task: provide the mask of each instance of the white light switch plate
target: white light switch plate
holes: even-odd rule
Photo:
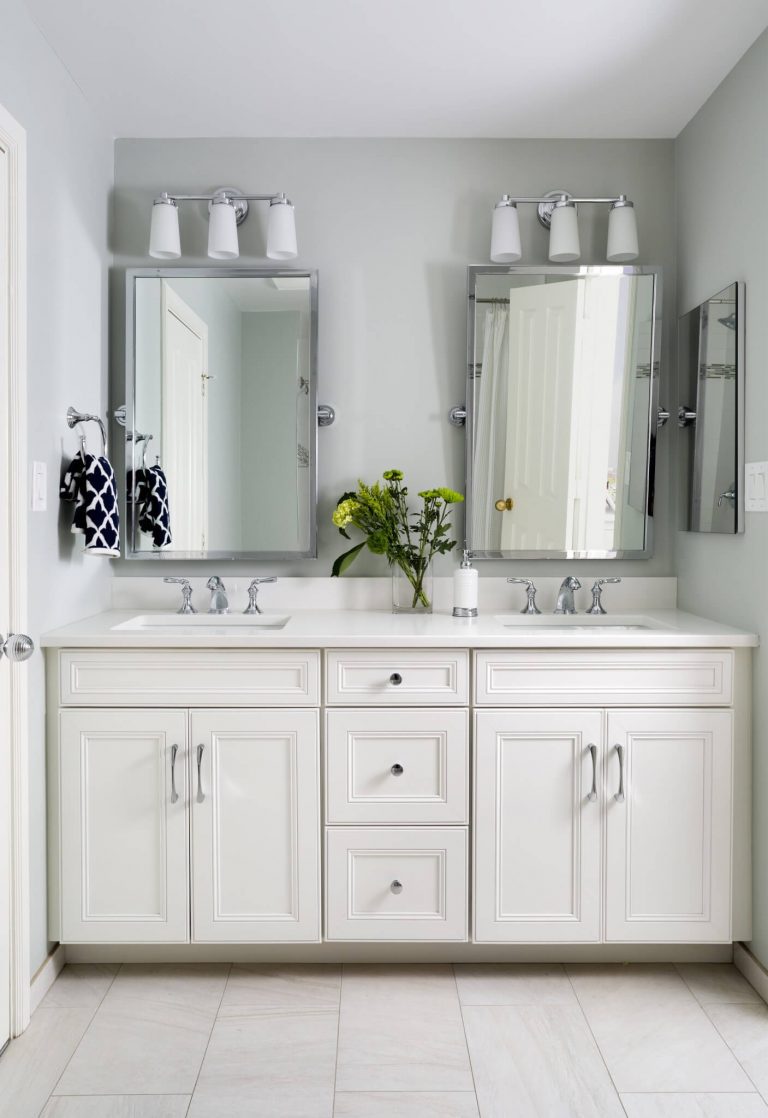
[[[47,463],[35,461],[32,466],[31,505],[32,511],[47,511]]]
[[[747,463],[745,469],[745,510],[749,512],[768,512],[768,462],[759,462],[757,463]]]

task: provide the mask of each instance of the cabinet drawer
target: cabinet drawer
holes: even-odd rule
[[[728,706],[733,700],[733,653],[728,650],[655,649],[641,650],[581,650],[575,651],[550,650],[533,652],[517,651],[482,651],[475,654],[475,700],[478,705],[581,705]]]
[[[326,659],[327,704],[378,705],[468,705],[469,681],[468,651],[433,651],[363,650],[355,651],[327,652]]]
[[[468,712],[464,710],[364,710],[345,709],[328,711],[326,726],[326,794],[328,823],[466,823],[468,819]]]
[[[59,655],[60,701],[62,705],[88,706],[132,705],[145,706],[319,706],[319,653],[310,651],[200,650],[165,650],[64,650]]]
[[[467,832],[465,828],[331,827],[326,830],[326,931],[328,940],[445,940],[462,941],[467,939]]]

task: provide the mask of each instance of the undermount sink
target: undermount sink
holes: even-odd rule
[[[496,620],[505,627],[533,631],[544,629],[551,631],[569,631],[580,632],[594,630],[627,631],[650,630],[664,628],[660,624],[647,617],[576,614],[577,615],[545,615],[514,614],[510,615],[497,615]]]
[[[284,629],[291,617],[286,615],[262,614],[206,614],[151,613],[137,616],[113,626],[113,630],[136,631],[179,629],[187,630],[234,629],[242,632]]]

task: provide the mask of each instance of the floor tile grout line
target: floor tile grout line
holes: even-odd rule
[[[222,990],[216,1010],[213,1016],[210,1030],[200,1063],[193,1087],[189,1094],[189,1101],[185,1115],[188,1114],[190,1109],[200,1076],[210,1044],[213,1032],[219,1019],[218,1016],[226,991],[231,975],[234,964],[230,962],[228,968]]]
[[[679,968],[681,964],[673,963],[675,969],[698,1004],[705,1010],[707,1005],[766,1005],[758,995],[758,1001],[752,1000],[746,1001],[742,999],[725,999],[709,1002],[704,1002],[695,992],[693,988]],[[703,965],[722,966],[726,966],[730,964],[705,964]]]
[[[577,1005],[585,1023],[614,1090],[620,1106],[626,1116],[628,1113],[625,1107],[617,1084],[608,1066],[605,1056],[599,1043],[595,1035],[590,1022],[567,967],[565,964],[561,964],[563,972],[570,986],[576,1000]]]
[[[334,1069],[334,1077],[332,1107],[332,1118],[335,1118],[339,1056],[340,1031],[341,1009],[345,966],[343,962],[340,965],[339,994],[337,1020],[337,1027],[336,1050]]]
[[[41,1114],[48,1102],[55,1097],[55,1092],[56,1088],[63,1077],[92,1026],[97,1014],[101,1007],[109,992],[112,988],[116,979],[124,968],[125,964],[119,963],[117,969],[97,1005],[94,1008],[90,1019],[87,1026],[61,1072],[58,1078],[39,1113]]]
[[[472,1058],[471,1050],[468,1041],[465,1021],[463,1013],[464,1007],[462,1003],[456,972],[456,967],[454,963],[450,964],[456,991],[462,1027],[473,1085],[473,1089],[478,1115],[480,1115],[480,1104],[477,1092],[477,1086]]]
[[[716,1022],[711,1016],[704,1005],[702,1009],[709,1021],[728,1049],[750,1082],[754,1086],[755,1090],[762,1100],[768,1105],[768,1100],[749,1073],[737,1054],[719,1028]],[[754,1005],[754,1003],[718,1003],[721,1004],[745,1004]]]

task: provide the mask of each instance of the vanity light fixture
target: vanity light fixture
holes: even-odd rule
[[[549,260],[556,263],[568,263],[578,260],[581,254],[577,216],[579,204],[600,204],[609,206],[607,260],[612,263],[624,263],[636,260],[639,254],[637,230],[633,203],[623,194],[613,198],[576,198],[563,190],[556,190],[540,197],[516,197],[505,193],[493,210],[490,259],[495,263],[512,263],[521,259],[522,253],[518,213],[518,204],[536,204],[540,223],[550,231]]]
[[[149,251],[151,257],[164,260],[177,259],[181,256],[178,213],[179,202],[208,202],[209,213],[208,256],[214,259],[229,260],[239,257],[237,227],[246,219],[251,201],[269,202],[269,213],[266,256],[271,259],[282,260],[293,259],[298,255],[293,204],[284,193],[264,194],[244,194],[235,188],[225,187],[208,194],[188,195],[163,193],[153,201]]]

